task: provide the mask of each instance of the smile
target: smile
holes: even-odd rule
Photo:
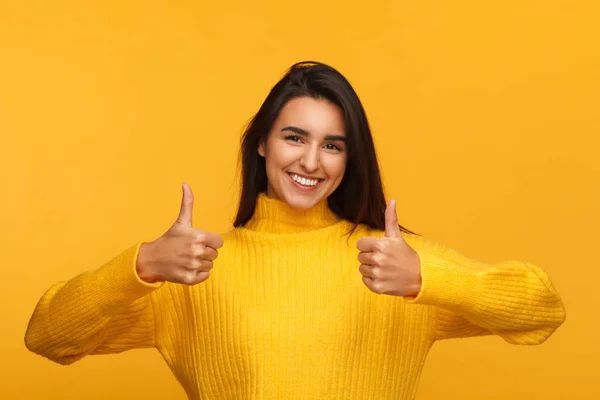
[[[299,175],[292,173],[288,173],[292,180],[296,185],[305,189],[311,189],[316,187],[322,180],[322,179],[315,178],[317,179],[303,177]]]

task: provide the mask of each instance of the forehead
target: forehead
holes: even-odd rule
[[[344,125],[343,114],[338,106],[326,99],[317,99],[310,97],[299,97],[291,100],[286,103],[282,109],[274,125],[274,129],[278,131],[282,128],[288,126],[293,126],[301,128],[307,131],[312,135],[341,135],[345,136],[345,129]]]

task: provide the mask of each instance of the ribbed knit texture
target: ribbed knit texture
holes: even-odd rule
[[[491,265],[469,259],[458,252],[423,237],[402,233],[406,241],[420,255],[423,286],[416,299],[374,294],[363,284],[358,268],[356,241],[365,235],[379,237],[384,234],[361,225],[348,240],[351,224],[336,217],[323,202],[309,211],[298,211],[264,195],[259,196],[255,214],[248,224],[223,235],[225,243],[208,280],[195,286],[166,283],[147,284],[137,276],[135,268],[140,242],[97,269],[51,287],[36,306],[24,339],[29,349],[58,363],[70,364],[89,354],[115,353],[134,348],[157,347],[191,399],[414,399],[425,358],[432,344],[439,339],[494,334],[513,344],[539,344],[546,340],[566,318],[564,308],[547,275],[537,266],[515,260]]]

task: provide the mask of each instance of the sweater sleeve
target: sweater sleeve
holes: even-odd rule
[[[25,345],[31,351],[60,364],[71,364],[87,355],[96,354],[117,353],[131,348],[154,347],[155,327],[154,315],[150,293],[164,284],[161,282],[150,284],[141,280],[136,271],[136,262],[140,247],[144,242],[140,242],[118,255],[96,270],[85,272],[67,281],[55,284],[47,290],[38,302],[30,319],[25,335]]]
[[[533,345],[540,344],[547,340],[565,320],[566,316],[564,305],[546,273],[536,265],[521,261],[505,261],[493,264],[488,264],[468,258],[456,251],[438,243],[419,238],[407,241],[419,255],[421,264],[422,288],[416,297],[407,299],[409,303],[436,306],[436,339],[456,338],[494,334],[498,335],[510,344]]]

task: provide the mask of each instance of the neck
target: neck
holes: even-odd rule
[[[245,226],[249,230],[259,231],[273,233],[295,233],[321,229],[331,225],[342,220],[330,210],[327,203],[327,199],[325,199],[310,209],[302,210],[293,208],[283,201],[278,199],[270,198],[264,193],[260,193],[257,198],[255,211],[252,217]]]

